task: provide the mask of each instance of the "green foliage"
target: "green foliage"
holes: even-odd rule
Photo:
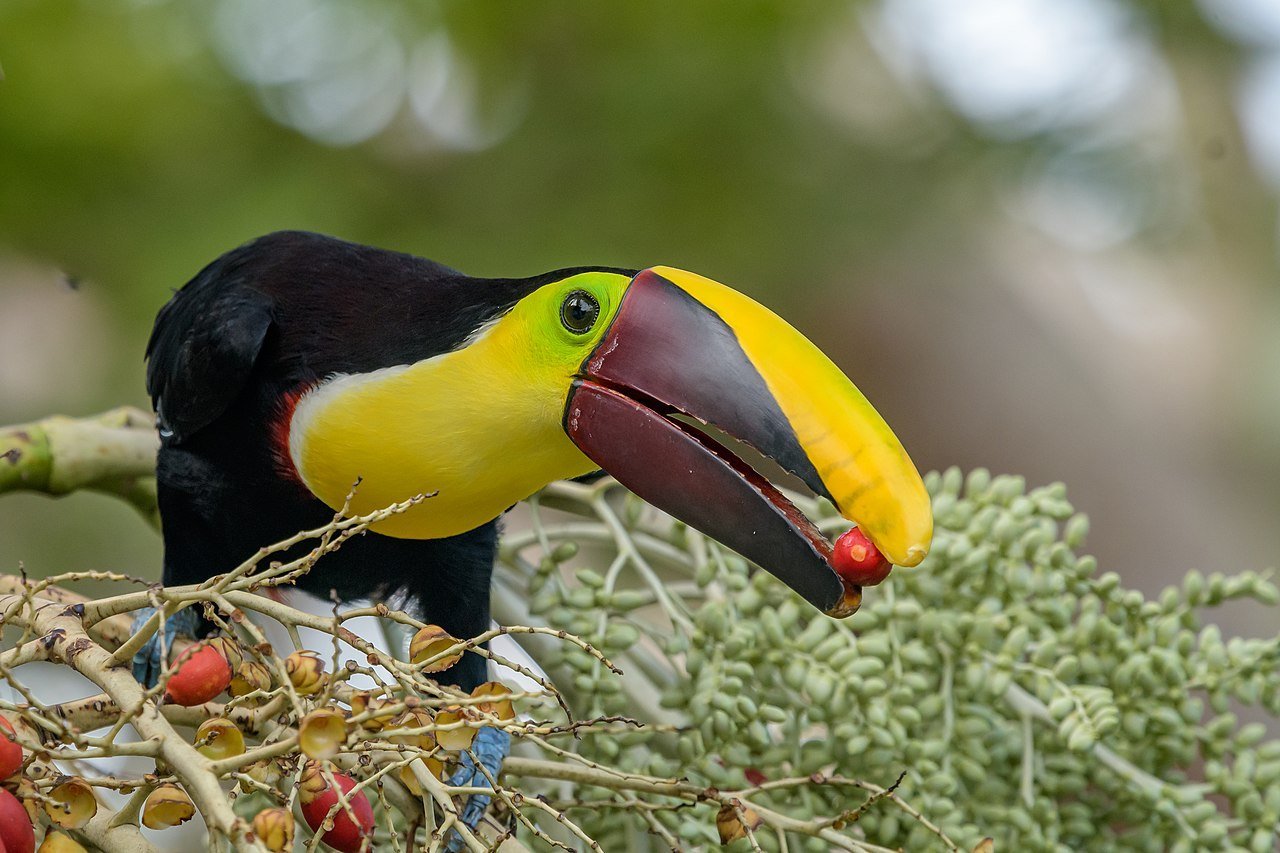
[[[883,585],[867,590],[862,611],[843,623],[818,614],[771,577],[630,498],[618,513],[600,488],[583,500],[616,535],[610,547],[584,523],[562,524],[537,516],[534,533],[503,550],[508,566],[527,569],[534,613],[597,644],[627,672],[614,678],[580,649],[558,651],[551,670],[567,686],[579,713],[645,716],[639,709],[657,690],[671,726],[582,740],[578,752],[621,770],[688,778],[724,790],[750,786],[749,778],[856,777],[885,787],[907,774],[897,793],[964,849],[991,835],[1001,850],[1273,850],[1280,816],[1280,743],[1259,723],[1240,724],[1238,710],[1280,716],[1280,640],[1224,639],[1218,627],[1202,623],[1203,610],[1232,599],[1252,599],[1274,608],[1280,593],[1267,575],[1190,574],[1151,601],[1078,552],[1089,524],[1070,507],[1061,484],[1028,491],[1022,478],[952,471],[927,477],[938,528],[932,553],[919,569],[895,571]],[[685,844],[717,844],[713,811],[705,807],[654,813],[584,810],[573,814],[606,850],[621,849],[655,818]],[[866,799],[858,790],[831,783],[781,786],[752,798],[794,818],[837,817]],[[902,809],[880,802],[859,816],[851,832],[879,845],[934,850],[950,842]],[[800,503],[828,534],[848,526],[829,506]],[[822,840],[790,837],[790,849],[828,849]],[[543,557],[536,567],[518,557],[529,543]],[[575,793],[585,799],[617,798],[604,790]],[[778,849],[776,836],[760,833],[761,848]],[[576,532],[583,549],[567,544]]]

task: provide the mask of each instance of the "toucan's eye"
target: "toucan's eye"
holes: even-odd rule
[[[587,291],[577,290],[570,293],[562,303],[560,314],[562,322],[566,329],[576,334],[584,334],[592,329],[598,318],[600,309],[598,301]]]

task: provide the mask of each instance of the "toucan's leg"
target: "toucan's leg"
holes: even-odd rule
[[[506,731],[494,728],[480,728],[470,749],[463,752],[460,767],[450,779],[450,785],[462,787],[491,787],[489,779],[497,780],[502,764],[510,751],[511,737]],[[482,794],[472,794],[467,799],[460,816],[463,823],[470,829],[475,829],[489,805],[492,797]],[[447,853],[459,853],[465,846],[461,835],[454,831],[446,846]],[[476,763],[482,764],[483,770]]]
[[[459,768],[450,779],[450,785],[462,787],[491,787],[490,779],[497,781],[503,764],[511,749],[511,736],[502,729],[486,727],[479,729],[470,748],[462,753]],[[443,679],[453,680],[463,689],[469,692],[487,679],[488,659],[468,652],[459,663],[441,675]],[[467,796],[459,818],[470,829],[474,830],[484,815],[491,801],[491,796],[477,793]],[[450,836],[446,848],[449,853],[458,853],[466,848],[460,834],[455,831]],[[473,624],[463,629],[455,636],[476,636],[483,630]]]
[[[422,559],[423,542],[374,536],[352,541],[359,552],[346,546],[336,556],[361,554],[361,570],[344,573],[333,571],[341,563],[320,560],[311,574],[303,578],[303,582],[337,588],[338,596],[355,598],[368,594],[368,584],[397,589],[406,597],[407,609],[413,610],[426,623],[438,625],[454,638],[468,639],[477,637],[490,629],[491,572],[497,556],[498,523],[491,522],[464,535],[429,541],[434,551],[429,562]],[[496,780],[510,748],[510,735],[500,729],[480,728],[470,750],[463,753],[461,766],[451,779],[453,785],[472,787],[490,787],[489,778]],[[454,685],[466,694],[490,679],[488,657],[469,651],[454,666],[434,676],[441,684]],[[493,797],[476,793],[467,797],[460,818],[470,828],[477,826]],[[422,566],[418,571],[383,577],[373,575],[381,566],[398,567],[416,562]],[[446,843],[449,851],[466,849],[461,836],[453,832]]]
[[[158,680],[162,669],[160,637],[159,630],[139,649],[132,661],[133,672],[136,679],[147,688],[154,686]],[[179,636],[194,638],[199,627],[199,617],[193,609],[187,608],[169,617],[160,629],[164,631],[166,649],[172,649],[175,639]],[[156,612],[155,608],[147,607],[136,612],[132,627],[136,633]]]

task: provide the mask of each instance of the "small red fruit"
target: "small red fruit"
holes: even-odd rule
[[[865,536],[860,529],[855,527],[838,537],[834,544],[832,564],[838,575],[847,582],[861,586],[873,586],[882,582],[891,572],[892,566],[875,545]]]
[[[338,808],[332,818],[333,826],[322,834],[321,841],[342,853],[357,853],[366,849],[373,832],[374,820],[371,806],[364,792],[360,791],[351,797],[345,807]],[[320,831],[326,817],[337,802],[340,795],[349,792],[356,784],[353,779],[341,773],[333,772],[332,777],[341,791],[336,791],[327,781],[318,764],[312,763],[300,778],[299,801],[304,818],[312,831]]]
[[[20,801],[6,790],[0,789],[0,846],[8,853],[34,853],[35,847],[34,831],[30,817]]]
[[[215,648],[206,644],[196,644],[183,652],[175,665],[176,670],[166,685],[165,694],[171,702],[187,707],[199,705],[212,700],[227,688],[231,679],[231,669],[225,657]]]
[[[0,779],[6,779],[14,774],[21,767],[23,760],[23,749],[14,741],[14,729],[9,720],[0,715]]]

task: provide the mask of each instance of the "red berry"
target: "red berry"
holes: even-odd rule
[[[833,548],[832,565],[838,575],[847,582],[861,586],[871,586],[881,583],[890,573],[892,566],[879,550],[862,532],[859,528],[853,528],[837,538]]]
[[[29,815],[19,800],[6,790],[0,789],[0,847],[8,853],[33,853],[35,848],[34,831]]]
[[[346,806],[338,809],[332,818],[333,827],[322,834],[322,841],[342,853],[356,853],[365,849],[373,831],[374,820],[371,806],[364,792],[360,791],[350,798]],[[305,779],[300,786],[300,799],[301,810],[308,825],[313,831],[318,831],[341,794],[350,791],[356,784],[353,779],[343,774],[334,772],[333,777],[341,792],[336,791],[326,783],[317,791],[319,780],[315,778]]]
[[[0,779],[6,779],[14,774],[21,767],[23,760],[23,749],[13,740],[14,728],[6,717],[0,716],[0,747]]]
[[[169,700],[183,706],[196,706],[212,700],[228,687],[231,677],[231,669],[226,659],[214,647],[204,644],[198,644],[183,652],[176,665],[176,671],[166,684],[165,693]]]

